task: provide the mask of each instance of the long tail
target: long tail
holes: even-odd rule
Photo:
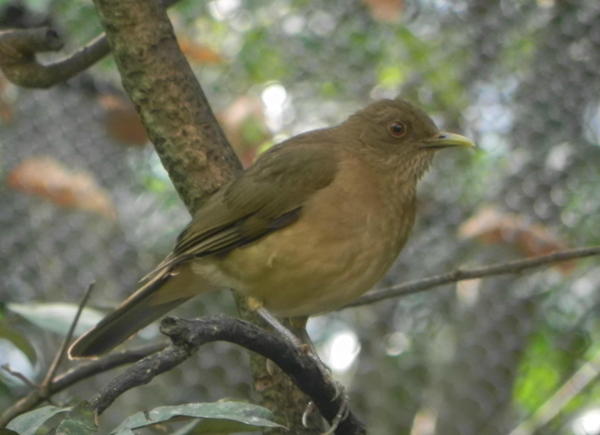
[[[73,359],[94,357],[109,351],[124,341],[138,331],[169,311],[202,291],[198,281],[194,279],[193,274],[186,266],[174,273],[166,270],[158,274],[147,282],[90,330],[76,340],[69,349],[69,357]]]

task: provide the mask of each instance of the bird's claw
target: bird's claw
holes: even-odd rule
[[[336,389],[334,397],[330,400],[335,401],[343,395],[338,411],[327,430],[319,435],[331,435],[335,433],[340,423],[346,419],[350,413],[350,407],[348,401],[348,397],[343,386],[337,382],[335,382]],[[308,420],[311,414],[315,409],[315,402],[309,401],[302,415],[302,424],[304,428],[309,428]]]
[[[348,401],[348,397],[345,393],[343,386],[336,382],[336,393],[332,401],[337,400],[341,396],[343,396],[341,401],[340,406],[336,415],[332,421],[327,431],[324,432],[320,435],[330,435],[334,434],[338,427],[340,423],[346,419],[350,413],[350,407]]]
[[[306,406],[301,418],[302,426],[305,428],[309,428],[308,417],[309,419],[310,414],[314,411],[315,407],[314,402],[310,401],[309,401]]]
[[[334,381],[335,393],[331,401],[333,401],[337,400],[340,396],[344,395],[343,399],[345,403],[349,397],[345,394],[345,389],[343,385],[340,383],[336,381]]]

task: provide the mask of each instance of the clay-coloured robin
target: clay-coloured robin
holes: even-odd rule
[[[72,345],[69,353],[72,358],[95,356],[107,352],[140,329],[178,305],[199,294],[214,290],[232,288],[249,297],[276,315],[285,317],[304,316],[330,311],[346,304],[370,289],[387,271],[403,247],[415,220],[417,182],[429,167],[437,150],[452,147],[474,147],[473,142],[463,136],[440,131],[422,110],[401,99],[378,101],[359,111],[337,126],[304,133],[286,140],[265,153],[238,178],[223,186],[199,209],[178,239],[175,248],[157,268],[146,277],[139,289]]]

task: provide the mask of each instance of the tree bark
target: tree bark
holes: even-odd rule
[[[163,6],[157,0],[93,0],[97,9],[122,79],[123,85],[137,109],[160,158],[183,201],[191,213],[199,208],[204,199],[241,172],[242,167],[218,123],[202,90],[185,58],[179,48],[170,22]],[[252,370],[259,403],[269,407],[282,421],[292,433],[305,433],[299,418],[303,411],[307,400],[280,371],[269,372],[264,358],[253,357]],[[243,318],[259,323],[255,315],[247,310],[243,301],[238,297],[238,306]]]

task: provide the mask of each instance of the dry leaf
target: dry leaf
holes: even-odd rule
[[[13,118],[13,112],[12,103],[8,97],[6,92],[9,82],[2,76],[0,76],[0,118],[3,122],[7,124],[11,122]]]
[[[525,218],[516,214],[502,212],[493,207],[484,207],[460,226],[459,235],[464,238],[475,238],[487,244],[494,244],[503,243],[512,245],[523,255],[529,257],[543,255],[568,248],[567,244],[563,241],[547,227],[541,224],[527,222]],[[555,264],[564,273],[570,272],[575,266],[573,262],[568,261]]]
[[[8,185],[14,189],[25,193],[41,197],[63,207],[79,209],[99,214],[110,219],[116,219],[116,210],[107,192],[99,186],[91,175],[80,171],[71,171],[51,157],[32,157],[22,162],[11,171],[7,179]]]
[[[184,37],[179,37],[178,41],[180,48],[188,59],[196,63],[204,65],[209,64],[221,64],[225,62],[225,59],[217,52],[211,48]]]
[[[104,122],[106,130],[110,137],[122,144],[136,146],[142,146],[148,144],[148,139],[146,131],[134,106],[126,97],[113,94],[105,94],[98,97],[99,104],[106,110]]]
[[[218,114],[218,118],[225,131],[227,137],[240,158],[245,167],[249,166],[254,160],[260,146],[270,138],[270,134],[266,124],[265,117],[261,100],[257,97],[247,96],[242,96],[237,99],[225,109]]]
[[[404,10],[404,0],[363,0],[363,2],[368,8],[372,18],[378,21],[389,22],[398,22],[402,15]]]

